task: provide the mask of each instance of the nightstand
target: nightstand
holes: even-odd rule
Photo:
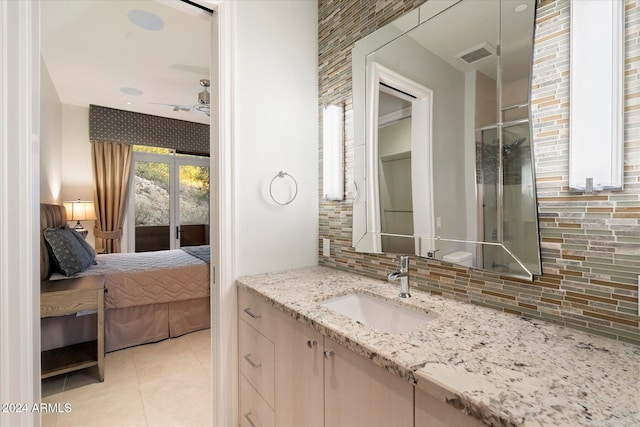
[[[105,279],[103,275],[98,275],[50,281],[41,281],[40,316],[42,318],[73,314],[86,310],[97,310],[97,340],[72,345],[42,352],[41,357],[41,379],[97,365],[99,373],[100,381],[104,380],[104,290]]]

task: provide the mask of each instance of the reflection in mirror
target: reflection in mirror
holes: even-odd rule
[[[363,252],[413,253],[430,257],[438,250],[438,259],[521,277],[530,277],[541,272],[537,224],[531,130],[529,124],[530,77],[536,0],[463,0],[444,10],[440,9],[432,16],[425,16],[429,2],[420,8],[418,16],[413,12],[402,18],[403,28],[410,28],[402,36],[382,29],[357,43],[353,51],[354,111],[355,139],[354,155],[355,185],[367,188],[354,201],[354,249]],[[417,116],[415,93],[386,79],[390,75],[410,88],[419,87],[429,104],[426,114]],[[413,28],[407,18],[416,19]],[[400,28],[392,22],[389,27]]]
[[[502,0],[500,12],[500,26],[501,37],[500,41],[501,105],[501,115],[500,122],[508,123],[518,120],[529,118],[530,76],[532,63],[533,41],[535,14],[535,1],[507,0]]]
[[[449,253],[443,256],[441,260],[454,264],[494,271],[499,273],[516,277],[525,278],[530,274],[529,269],[523,262],[501,243],[458,241],[450,239],[438,238],[434,238],[434,245],[438,247],[455,244],[464,249],[459,251]],[[479,254],[477,264],[472,254]],[[490,264],[487,268],[483,266]]]
[[[476,150],[477,166],[478,196],[481,206],[479,218],[481,222],[480,231],[482,241],[494,244],[501,243],[509,252],[499,249],[492,245],[484,245],[479,256],[478,265],[485,269],[506,273],[516,274],[524,267],[530,271],[535,271],[539,262],[538,251],[537,223],[533,163],[529,124],[527,119],[502,125],[502,150],[495,125],[481,129],[481,138]],[[510,253],[517,254],[518,261],[513,260]],[[501,225],[496,221],[502,216]],[[502,169],[502,178],[497,174]],[[501,191],[501,205],[499,197]]]
[[[383,84],[379,84],[378,134],[378,173],[380,210],[382,251],[386,253],[398,253],[411,254],[415,252],[413,237],[414,232],[411,172],[411,103],[415,98],[403,93]]]

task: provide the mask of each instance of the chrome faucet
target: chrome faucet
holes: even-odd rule
[[[407,298],[411,297],[409,290],[409,256],[400,256],[400,270],[389,274],[388,279],[392,281],[400,280],[400,289],[399,298]]]

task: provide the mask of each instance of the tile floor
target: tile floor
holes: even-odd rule
[[[97,367],[87,369],[43,380],[42,385],[42,403],[59,404],[60,411],[42,415],[42,427],[90,426],[140,426],[155,427],[184,426],[195,427],[212,425],[211,358],[210,330],[203,330],[172,339],[109,353],[105,356],[105,379],[103,383],[99,383]],[[64,412],[65,404],[70,408],[70,412]]]

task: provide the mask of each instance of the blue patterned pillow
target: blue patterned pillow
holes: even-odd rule
[[[71,276],[85,270],[88,267],[93,264],[94,260],[79,241],[72,233],[77,233],[69,228],[49,228],[44,231],[44,237],[53,255],[53,260],[58,266],[61,272],[67,276]]]

